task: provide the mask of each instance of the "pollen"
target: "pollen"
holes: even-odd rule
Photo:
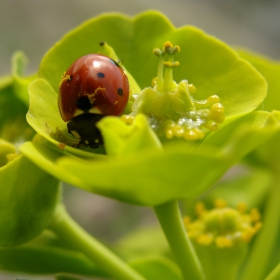
[[[212,244],[221,249],[233,247],[240,243],[248,243],[261,228],[262,225],[260,221],[261,216],[259,212],[256,208],[252,209],[249,213],[245,213],[245,204],[238,204],[236,208],[228,207],[226,201],[222,199],[217,199],[214,203],[215,207],[211,210],[207,210],[202,202],[198,202],[195,206],[195,212],[198,218],[194,220],[188,217],[184,217],[184,224],[188,234],[191,239],[198,244],[205,246]]]
[[[119,118],[127,124],[130,125],[134,122],[134,117],[133,116],[124,114],[125,115],[123,115]]]

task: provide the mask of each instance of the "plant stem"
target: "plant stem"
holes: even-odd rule
[[[53,222],[49,227],[52,230],[57,234],[57,236],[72,248],[81,252],[88,256],[93,262],[107,274],[115,279],[124,280],[146,280],[142,276],[102,244],[91,236],[74,221],[69,215],[66,211],[65,207],[63,206],[59,206],[58,210]]]
[[[199,260],[193,247],[187,235],[186,230],[184,226],[177,201],[171,201],[154,207],[155,212],[157,216],[165,235],[171,249],[181,270],[184,279],[200,280],[204,279],[203,272]]]
[[[280,193],[279,176],[276,176],[275,180],[273,180],[273,185],[271,188],[269,196],[266,203],[263,220],[263,227],[257,237],[254,244],[250,254],[249,259],[247,263],[241,276],[242,280],[252,279],[256,280],[260,280],[264,279],[265,274],[267,266],[270,260],[270,256],[276,241],[278,237],[277,235],[279,227],[280,215],[280,205],[279,201]]]

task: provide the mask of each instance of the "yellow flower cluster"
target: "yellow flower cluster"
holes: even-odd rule
[[[240,203],[236,208],[236,209],[228,207],[225,201],[220,199],[215,201],[215,207],[211,210],[207,210],[202,202],[196,203],[196,214],[198,215],[198,219],[193,221],[188,217],[184,217],[184,223],[190,238],[197,243],[203,245],[209,245],[213,243],[219,248],[228,248],[232,247],[240,242],[250,242],[253,236],[258,232],[261,227],[261,223],[260,220],[261,216],[258,210],[254,208],[249,213],[245,213],[246,207],[244,204]]]

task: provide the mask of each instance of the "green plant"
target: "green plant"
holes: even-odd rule
[[[38,73],[29,77],[24,77],[23,72],[26,59],[22,53],[14,54],[12,74],[0,80],[1,131],[0,174],[1,202],[0,265],[4,270],[46,274],[56,274],[56,279],[77,279],[78,275],[97,276],[116,279],[226,279],[277,279],[279,275],[277,245],[279,210],[278,166],[279,103],[277,93],[280,87],[278,80],[279,65],[243,51],[237,52],[225,44],[195,28],[186,26],[176,29],[161,13],[150,11],[131,18],[118,14],[106,14],[90,20],[68,34],[45,54],[42,60]],[[107,116],[97,123],[104,140],[104,146],[96,149],[82,146],[76,149],[77,139],[68,133],[66,124],[61,118],[57,105],[59,85],[64,72],[75,59],[89,53],[104,54],[121,63],[127,74],[131,92],[128,104],[123,115],[119,117]],[[158,229],[128,236],[118,243],[113,251],[108,249],[78,226],[66,212],[60,193],[60,180],[93,193],[130,203],[153,208],[170,247],[171,253],[160,241],[149,245],[149,239],[162,233]],[[223,205],[218,207],[224,215],[221,220],[216,212],[200,212],[200,217],[205,223],[195,223],[195,234],[191,234],[189,223],[185,226],[178,204],[179,200],[185,215],[193,216],[192,208],[198,196],[207,203],[212,204],[216,197],[226,199],[232,208],[242,201],[251,208],[264,206],[263,227],[258,231],[260,223],[255,214],[245,215],[242,207],[237,211]],[[215,182],[219,179],[233,166],[242,162],[249,169],[248,174],[222,183],[210,192]],[[246,226],[251,230],[250,237],[241,225],[244,219],[248,219]],[[143,249],[141,254],[133,248],[138,242]],[[219,247],[214,244],[213,234],[218,235]],[[257,239],[249,243],[256,233]],[[25,113],[28,122],[23,121]],[[197,225],[201,234],[197,235]],[[241,234],[244,238],[235,238]],[[213,260],[219,265],[212,265]]]

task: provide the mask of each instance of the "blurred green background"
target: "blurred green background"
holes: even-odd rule
[[[38,68],[41,59],[45,52],[68,31],[74,28],[84,21],[101,13],[112,12],[121,12],[132,16],[142,11],[153,9],[159,10],[168,16],[175,26],[194,25],[233,46],[242,46],[275,59],[280,59],[280,1],[276,0],[176,0],[123,0],[117,1],[109,0],[0,0],[0,76],[10,73],[10,58],[14,51],[23,50],[28,57],[30,62],[27,71],[29,73],[35,72]],[[120,237],[126,232],[142,226],[156,223],[152,210],[124,204],[94,195],[70,186],[64,186],[64,199],[68,210],[75,220],[93,234],[105,242],[112,242]],[[1,273],[0,280],[21,279],[47,280],[53,277],[28,276],[20,274],[16,275]]]

